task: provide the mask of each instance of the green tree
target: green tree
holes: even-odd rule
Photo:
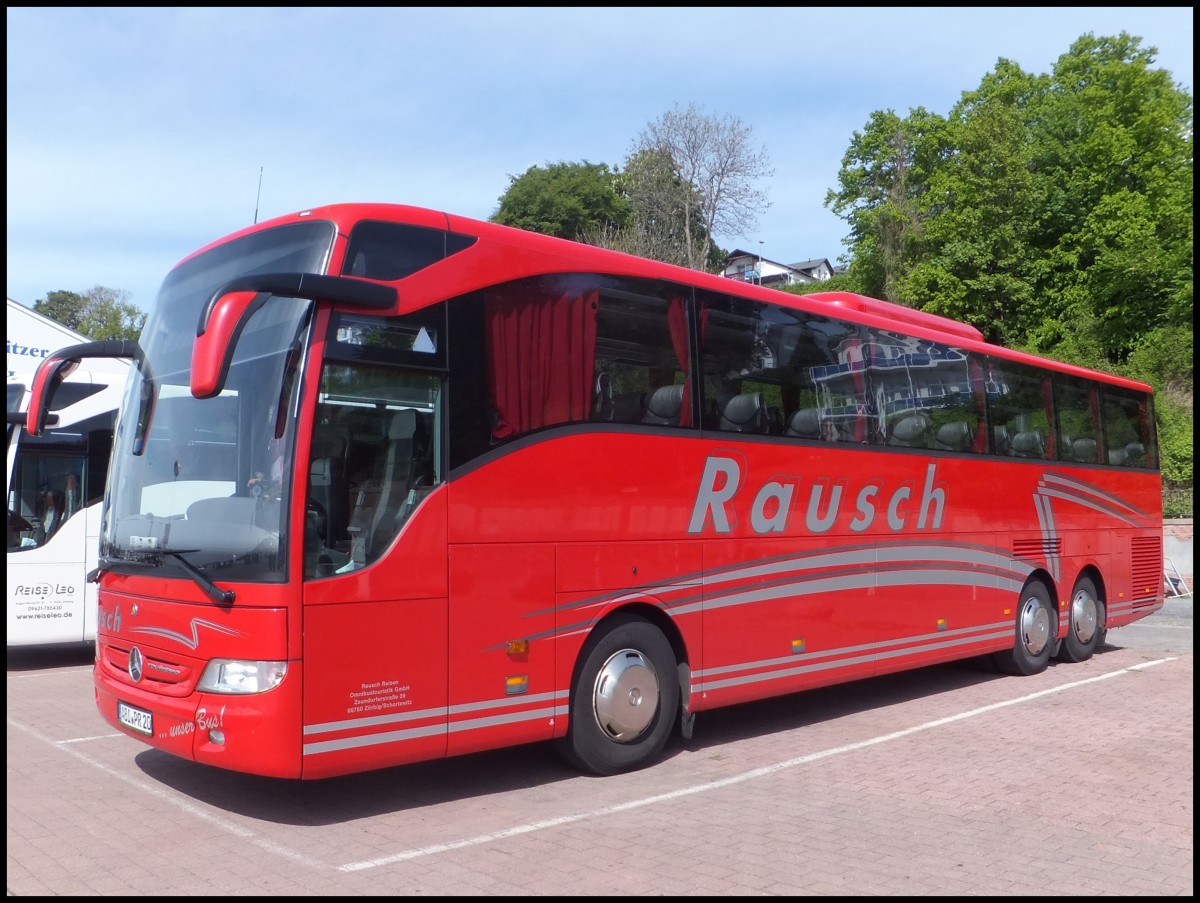
[[[33,310],[95,341],[114,339],[136,339],[140,336],[147,314],[128,301],[128,291],[96,286],[81,294],[63,290],[48,292],[45,298],[34,301]]]
[[[777,288],[781,291],[798,295],[832,292],[847,292],[870,295],[857,281],[853,275],[847,272],[833,274],[829,279],[813,283],[802,283],[790,285],[782,285]]]
[[[1123,33],[1115,37],[1084,36],[1075,41],[1047,75],[1031,75],[1002,59],[975,90],[964,93],[945,121],[919,108],[903,119],[890,111],[873,113],[862,133],[855,133],[826,204],[849,224],[847,288],[895,300],[971,323],[996,342],[1097,369],[1134,375],[1157,387],[1164,483],[1190,486],[1192,445],[1191,342],[1193,310],[1193,131],[1191,95],[1173,83],[1169,73],[1151,68],[1157,50],[1143,47],[1140,39]]]
[[[1109,368],[1122,362],[1146,330],[1192,322],[1192,106],[1190,96],[1173,85],[1169,73],[1149,68],[1156,51],[1142,48],[1139,39],[1123,33],[1115,38],[1082,37],[1058,60],[1051,75],[1033,76],[1002,59],[976,90],[965,93],[946,121],[919,108],[903,119],[888,111],[873,114],[864,132],[855,134],[839,174],[839,188],[827,194],[826,203],[850,225],[850,275],[863,291],[971,322],[994,340],[1053,355],[1058,343],[1086,328],[1096,333],[1087,345],[1100,348]]]
[[[1081,314],[1089,312],[1107,356],[1116,363],[1124,360],[1146,332],[1159,327],[1192,323],[1192,222],[1193,218],[1192,97],[1174,85],[1168,72],[1150,68],[1157,50],[1141,47],[1141,39],[1122,33],[1116,37],[1083,36],[1055,63],[1048,90],[1033,109],[1030,157],[1042,197],[1036,244],[1045,255],[1045,274],[1039,287],[1053,298],[1068,329]]]
[[[976,325],[992,341],[1005,344],[1021,339],[1044,314],[1036,284],[1038,254],[1032,251],[1030,232],[1037,221],[1035,179],[1029,159],[1029,128],[1024,118],[1028,99],[1040,90],[1039,81],[1025,74],[1014,64],[1002,60],[977,91],[965,93],[938,134],[953,153],[938,152],[933,168],[920,176],[927,189],[916,197],[921,228],[894,282],[898,296],[915,307]]]
[[[726,254],[715,242],[716,234],[742,234],[755,228],[758,214],[770,207],[765,194],[756,185],[756,180],[772,175],[765,152],[749,146],[751,129],[734,116],[707,116],[693,105],[667,113],[646,127],[627,156],[624,173],[605,164],[559,162],[542,167],[533,166],[520,176],[512,176],[490,220],[497,223],[592,244],[710,272],[719,270]]]
[[[533,166],[520,176],[509,176],[509,186],[500,198],[498,208],[490,218],[492,222],[571,240],[582,240],[583,234],[593,234],[622,229],[630,220],[628,202],[617,192],[616,175],[607,164],[585,163],[558,162],[541,167]]]
[[[1147,332],[1132,350],[1124,369],[1126,375],[1149,383],[1157,390],[1156,406],[1164,487],[1164,505],[1167,516],[1191,516],[1191,489],[1194,477],[1194,432],[1193,428],[1194,378],[1193,366],[1194,330],[1190,325],[1162,327]]]
[[[917,107],[904,120],[891,111],[873,113],[863,131],[854,133],[838,174],[840,189],[828,191],[824,204],[849,223],[849,276],[864,294],[901,302],[900,281],[913,265],[925,227],[922,208],[930,177],[946,152],[945,119]]]

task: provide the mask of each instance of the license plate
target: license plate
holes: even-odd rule
[[[118,720],[121,724],[139,733],[149,736],[153,734],[152,719],[152,713],[131,706],[126,703],[118,701],[117,711]]]

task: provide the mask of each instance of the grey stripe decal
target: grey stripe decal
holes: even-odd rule
[[[746,662],[694,671],[692,676],[704,679],[719,675],[755,669],[794,665],[799,662],[810,662],[814,660],[859,653],[872,652],[876,658],[879,652],[893,646],[910,644],[899,650],[899,654],[907,654],[918,648],[927,643],[941,644],[943,640],[962,637],[980,639],[979,631],[984,631],[983,638],[1012,635],[1015,627],[1009,622],[1000,622],[987,625],[981,625],[908,637],[822,650],[800,654],[791,654],[753,662]],[[868,660],[869,657],[849,659],[841,658],[835,664]]]
[[[556,710],[552,707],[450,723],[440,722],[427,726],[403,730],[369,734],[304,744],[303,756],[333,751],[365,747],[416,739],[444,733],[452,733],[500,725],[555,717]]]
[[[1038,491],[1039,495],[1056,498],[1071,502],[1098,512],[1133,526],[1137,526],[1138,522],[1135,518],[1111,507],[1095,501],[1088,496],[1042,486]]]
[[[1114,508],[1123,510],[1134,517],[1145,520],[1149,517],[1145,512],[1116,495],[1112,494],[1093,484],[1080,480],[1062,472],[1047,471],[1042,474],[1042,479],[1047,482],[1051,482],[1070,487],[1082,493],[1104,500]]]
[[[838,577],[814,577],[801,581],[795,581],[769,588],[716,595],[681,606],[668,606],[672,616],[720,608],[842,590],[887,587],[932,585],[975,586],[990,589],[1006,589],[1018,593],[1024,582],[1021,576],[1008,577],[1000,574],[965,571],[936,570],[931,568],[883,572],[864,572],[860,574]]]
[[[1053,514],[1049,500],[1040,493],[1035,493],[1033,500],[1041,528],[1043,552],[1047,565],[1056,582],[1060,579],[1058,554],[1054,551],[1056,537]]]
[[[563,695],[560,691],[538,694],[526,695],[487,700],[448,707],[441,706],[427,709],[374,716],[367,716],[304,726],[303,731],[304,736],[363,727],[370,727],[388,724],[401,723],[431,717],[450,717],[463,713],[513,707],[545,702],[552,702]]]
[[[932,642],[916,647],[909,647],[876,654],[856,656],[852,658],[806,664],[784,669],[710,682],[700,681],[693,692],[711,691],[734,686],[742,686],[839,668],[853,664],[890,659],[965,645],[981,641],[997,640],[1013,636],[1014,630],[1011,626],[1005,629],[983,634],[954,638],[941,642]]]
[[[727,569],[681,575],[635,588],[619,590],[616,595],[609,593],[599,594],[559,606],[533,611],[530,617],[593,607],[664,592],[698,588],[702,584],[709,586],[756,576],[810,569],[828,569],[836,566],[875,565],[882,561],[898,561],[909,563],[914,559],[924,559],[967,562],[988,566],[998,566],[1012,561],[1011,556],[992,547],[962,543],[904,541],[900,543],[869,543],[770,558],[748,565],[734,565]]]

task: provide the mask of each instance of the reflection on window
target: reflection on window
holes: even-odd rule
[[[604,423],[628,429],[669,427],[821,442],[962,454],[1118,463],[1098,449],[1101,421],[1121,423],[1128,460],[1137,460],[1135,443],[1153,445],[1149,399],[1132,393],[1100,417],[1100,383],[988,356],[950,344],[787,307],[669,283],[578,274],[523,279],[448,301],[446,341],[453,427],[446,443],[451,467],[465,467],[509,441],[556,425]]]
[[[339,318],[335,333],[337,342],[344,345],[370,346],[373,350],[415,352],[421,354],[435,354],[437,350],[437,331],[421,323],[402,320],[397,318],[387,320],[343,314]]]

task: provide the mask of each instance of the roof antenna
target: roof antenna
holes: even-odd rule
[[[259,203],[261,196],[261,188],[262,182],[263,168],[260,164],[260,173],[258,185],[258,191],[256,197],[256,203],[253,221],[256,225],[259,211]]]

